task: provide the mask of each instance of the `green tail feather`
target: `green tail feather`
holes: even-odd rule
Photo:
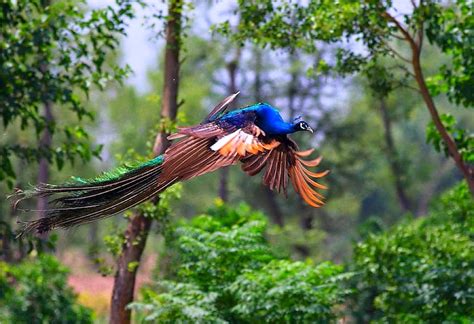
[[[95,185],[106,182],[114,181],[119,179],[128,173],[144,168],[154,166],[161,165],[164,159],[162,155],[161,155],[151,160],[143,162],[136,162],[132,164],[126,164],[110,171],[105,172],[91,179],[86,179],[79,177],[72,176],[72,181],[73,179],[72,185]]]
[[[45,217],[25,224],[19,235],[29,232],[43,233],[55,228],[66,228],[90,222],[119,213],[136,205],[152,197],[174,182],[161,180],[160,177],[164,156],[159,156],[151,160],[133,165],[123,166],[90,179],[75,177],[70,181],[62,185],[41,184],[30,190],[24,191],[18,191],[13,195],[15,207],[22,200],[35,197],[51,197]]]

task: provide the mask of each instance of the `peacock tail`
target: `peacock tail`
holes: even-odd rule
[[[87,223],[116,214],[135,206],[149,199],[167,187],[167,183],[160,185],[160,175],[165,156],[161,155],[149,161],[123,166],[90,179],[74,177],[68,182],[61,185],[41,184],[30,190],[18,191],[14,196],[14,203],[15,207],[21,200],[37,197],[49,197],[48,209],[44,218],[24,223],[20,236],[29,232],[44,233],[56,228],[67,228],[77,225]]]

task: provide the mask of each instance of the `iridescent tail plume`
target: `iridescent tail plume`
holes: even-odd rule
[[[74,178],[71,182],[60,185],[41,184],[30,190],[23,191],[19,190],[12,196],[14,208],[21,200],[37,197],[50,197],[45,217],[25,223],[18,236],[31,232],[41,234],[56,228],[68,228],[87,223],[116,214],[139,204],[149,199],[170,185],[170,181],[160,182],[160,175],[164,158],[160,156],[132,167],[128,166],[119,168],[93,179]]]

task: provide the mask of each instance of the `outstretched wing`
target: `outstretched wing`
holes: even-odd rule
[[[290,180],[296,192],[310,205],[314,207],[321,207],[324,203],[324,197],[315,190],[328,188],[314,180],[323,177],[330,171],[318,172],[312,172],[307,167],[315,167],[319,165],[321,157],[311,160],[304,160],[303,157],[307,157],[312,153],[314,149],[303,151],[299,151],[295,142],[286,137],[281,140],[280,144],[268,151],[257,155],[252,155],[242,159],[242,169],[252,177],[266,168],[263,178],[263,183],[271,189],[279,192],[283,191],[286,193],[288,182]]]
[[[241,159],[251,155],[265,153],[277,147],[281,142],[266,137],[264,131],[255,125],[256,114],[251,111],[237,111],[232,115],[195,126],[179,128],[177,133],[170,135],[169,139],[184,138],[171,146],[165,153],[162,177],[178,177],[178,180],[186,180],[235,163]]]

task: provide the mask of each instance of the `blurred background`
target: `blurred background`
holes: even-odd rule
[[[199,177],[168,190],[157,205],[149,203],[128,213],[67,231],[55,231],[47,237],[14,239],[18,221],[41,217],[41,212],[14,210],[7,199],[0,199],[1,244],[0,287],[0,308],[7,323],[27,318],[36,322],[62,322],[115,321],[110,318],[112,289],[119,284],[116,273],[125,266],[134,299],[132,320],[164,322],[330,322],[338,320],[363,323],[372,321],[419,322],[446,320],[470,322],[474,317],[473,199],[462,164],[472,173],[473,151],[473,72],[474,25],[471,1],[302,2],[244,1],[118,1],[94,0],[77,2],[59,0],[11,1],[0,1],[1,129],[0,196],[5,197],[16,188],[26,188],[39,182],[62,183],[74,176],[87,178],[131,161],[150,159],[156,134],[174,127],[199,123],[218,102],[230,94],[240,90],[235,108],[265,101],[278,108],[287,121],[301,115],[316,132],[292,135],[302,149],[314,147],[323,160],[320,168],[331,170],[323,182],[328,185],[324,208],[310,209],[291,188],[287,197],[273,193],[261,184],[261,176],[249,177],[236,166]],[[179,49],[178,117],[171,124],[161,115],[167,48]],[[462,160],[456,164],[427,107],[432,102],[445,130],[456,144]],[[151,218],[150,227],[130,241],[131,223],[140,216]],[[39,210],[47,201],[26,201],[21,207]],[[144,250],[126,259],[127,242]],[[413,52],[418,48],[423,75],[418,75]],[[31,300],[54,300],[50,305],[37,305]],[[288,291],[273,297],[271,288]],[[170,28],[179,39],[170,44]],[[333,287],[313,293],[323,283]],[[8,293],[15,284],[20,294]],[[115,322],[128,322],[126,314]],[[258,290],[266,292],[263,296],[254,296]]]

